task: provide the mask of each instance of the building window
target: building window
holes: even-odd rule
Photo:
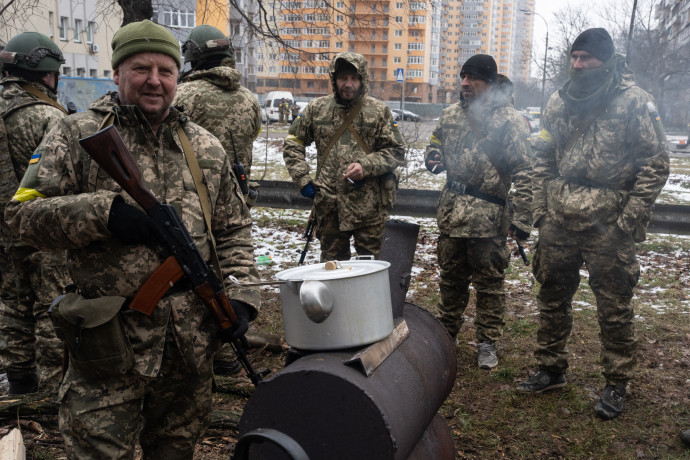
[[[53,12],[49,12],[49,37],[52,38],[54,37],[54,14]]]
[[[111,71],[109,70],[104,70],[104,75],[103,73],[104,78],[111,78]]]
[[[90,69],[89,72],[91,78],[96,78],[98,77],[97,70],[98,69]]]
[[[394,43],[394,49],[397,50],[401,50],[402,48],[401,49],[401,45],[400,43],[396,43],[395,45]]]
[[[401,63],[401,57],[394,57],[393,60],[393,62],[397,64]]]
[[[67,41],[67,34],[68,18],[66,17],[60,17],[59,28],[59,36],[60,40]]]
[[[191,28],[195,27],[195,11],[177,10],[164,10],[163,15],[163,24],[167,26],[173,27],[184,28]]]
[[[338,49],[342,49],[343,47],[343,42],[336,42],[335,44],[335,48]]]
[[[62,76],[68,76],[66,77],[72,76],[72,71],[71,67],[63,66]]]
[[[376,52],[376,48],[375,44],[372,44],[371,47],[371,53],[375,53]]]
[[[86,34],[86,40],[88,44],[93,43],[96,30],[96,24],[97,23],[89,21],[87,25]]]
[[[403,36],[402,35],[402,30],[395,30],[394,32],[394,36],[399,37]]]
[[[77,68],[77,77],[84,77],[86,76],[86,72],[84,68]]]
[[[79,43],[83,40],[81,38],[82,28],[82,20],[80,19],[75,19],[74,22],[74,42]]]

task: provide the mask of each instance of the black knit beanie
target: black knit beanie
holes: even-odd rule
[[[606,30],[602,28],[591,28],[583,32],[576,38],[571,47],[571,53],[578,50],[585,51],[591,54],[601,61],[606,62],[612,56],[615,51],[615,49],[612,38]]]
[[[461,71],[461,76],[464,74],[469,74],[478,77],[487,82],[495,82],[497,75],[497,66],[493,57],[485,54],[476,54],[468,59],[463,65]]]

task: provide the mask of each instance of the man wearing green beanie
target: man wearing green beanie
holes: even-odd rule
[[[232,274],[244,283],[258,281],[251,237],[251,219],[224,148],[219,140],[171,105],[176,92],[180,60],[179,44],[168,30],[149,21],[128,24],[117,32],[112,40],[114,80],[119,90],[95,101],[87,110],[61,120],[38,147],[17,192],[6,208],[7,224],[28,243],[40,249],[68,249],[69,270],[79,291],[52,307],[59,334],[69,346],[70,364],[59,392],[59,423],[69,458],[134,458],[137,439],[145,459],[192,459],[196,442],[210,421],[212,360],[222,340],[239,340],[258,311],[260,298],[257,288],[224,286],[238,321],[220,335],[218,326],[185,277],[174,283],[158,302],[151,315],[119,306],[136,294],[157,297],[142,286],[164,261],[151,219],[80,147],[79,140],[111,124],[117,127],[140,172],[143,183],[160,202],[169,204],[177,211],[205,260],[211,260],[213,237],[222,272],[217,276],[224,281]],[[198,158],[211,205],[208,228],[186,155]],[[105,309],[83,308],[84,299],[106,303],[120,302],[98,327],[107,327],[109,340],[99,344],[93,316]],[[70,311],[81,319],[78,338],[62,320]]]

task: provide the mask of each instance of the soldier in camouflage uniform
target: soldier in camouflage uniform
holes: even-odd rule
[[[192,72],[184,75],[173,104],[182,106],[190,119],[208,130],[220,140],[230,158],[231,163],[235,161],[235,151],[240,162],[244,167],[247,180],[249,180],[251,171],[253,142],[261,131],[261,113],[257,98],[247,89],[240,85],[241,74],[235,68],[235,52],[231,42],[220,30],[208,25],[202,25],[193,29],[183,45],[184,59],[192,65]],[[256,202],[258,184],[250,184],[247,202],[250,207]]]
[[[633,377],[637,345],[634,328],[632,296],[640,274],[634,244],[645,239],[652,206],[665,183],[669,173],[669,156],[664,133],[652,97],[636,85],[623,57],[616,54],[612,39],[606,30],[597,28],[584,31],[572,44],[570,78],[559,91],[552,95],[545,110],[542,131],[532,146],[535,152],[534,195],[534,225],[540,229],[533,267],[535,277],[541,284],[537,299],[540,316],[535,355],[538,367],[537,373],[518,387],[523,392],[539,392],[564,386],[568,359],[567,341],[572,328],[572,299],[580,282],[579,270],[584,263],[589,273],[589,284],[596,298],[602,346],[601,355],[606,385],[594,410],[601,418],[610,419],[619,416],[623,409],[627,383]]]
[[[79,145],[78,139],[94,134],[102,125],[115,124],[141,173],[143,183],[161,201],[173,205],[206,261],[211,255],[208,231],[213,233],[222,270],[221,280],[232,274],[243,281],[258,281],[258,273],[253,258],[250,216],[222,145],[216,138],[170,105],[175,93],[181,57],[178,42],[167,29],[148,20],[127,24],[112,39],[114,80],[119,90],[95,101],[86,111],[64,119],[50,132],[34,154],[34,159],[5,213],[7,222],[28,243],[44,248],[66,248],[69,252],[69,271],[85,299],[119,296],[131,298],[163,260],[149,217]],[[218,326],[184,278],[168,291],[149,316],[127,308],[118,313],[134,357],[121,374],[100,378],[72,360],[59,392],[60,405],[59,421],[69,458],[133,458],[137,437],[145,458],[192,458],[195,443],[209,422],[211,406],[211,363],[220,341]],[[257,289],[228,285],[228,295],[239,320],[224,339],[241,337],[259,307],[260,296]],[[211,206],[212,228],[207,230],[201,205],[183,150],[180,131],[189,139],[205,179]]]
[[[321,244],[321,260],[350,260],[350,238],[354,237],[355,248],[358,255],[378,255],[388,210],[392,205],[396,186],[393,171],[404,162],[404,151],[400,134],[389,109],[382,102],[367,95],[368,80],[367,61],[362,55],[348,52],[337,54],[330,64],[329,73],[334,94],[316,99],[309,103],[291,126],[285,141],[283,155],[288,171],[303,196],[314,199],[314,209],[318,224],[316,232]],[[317,146],[317,171],[312,180],[309,166],[305,159],[305,147],[314,142]],[[332,139],[352,110],[358,111],[349,127],[336,139]]]
[[[261,115],[258,101],[251,92],[239,84],[241,75],[235,68],[235,52],[231,42],[220,30],[208,25],[201,25],[192,30],[183,45],[184,59],[192,65],[192,72],[185,75],[180,84],[173,104],[182,106],[191,120],[208,130],[220,140],[231,163],[235,162],[235,156],[244,167],[246,180],[249,179],[252,162],[252,151],[253,143],[261,129]],[[224,344],[214,362],[214,374],[229,375],[239,373],[242,369],[230,344]],[[258,183],[249,183],[248,194],[245,198],[249,207],[255,204],[258,192]]]
[[[21,394],[33,391],[56,391],[61,378],[62,348],[46,312],[52,301],[70,281],[65,268],[66,260],[63,252],[58,253],[40,252],[16,238],[3,221],[0,226],[2,236],[0,286],[0,360],[9,380],[9,394]],[[66,116],[66,111],[57,101],[56,95],[60,66],[65,61],[59,48],[45,35],[35,32],[24,32],[12,38],[0,57],[4,70],[0,100],[0,162],[4,174],[8,174],[7,180],[2,179],[2,211],[11,197],[31,160],[31,155],[44,137],[60,119]]]
[[[461,68],[462,89],[460,101],[444,110],[427,148],[425,165],[434,174],[447,170],[447,182],[441,193],[438,209],[439,238],[437,252],[441,272],[439,318],[454,339],[463,323],[463,315],[468,303],[470,282],[476,290],[476,316],[475,320],[479,368],[490,369],[498,364],[495,343],[503,334],[505,303],[504,279],[510,256],[506,238],[509,232],[523,239],[530,235],[531,201],[530,181],[528,177],[529,159],[528,130],[521,116],[512,106],[512,85],[507,77],[497,74],[497,65],[491,56],[480,54],[468,59]],[[510,207],[509,194],[513,181],[516,189],[512,201],[515,212]]]

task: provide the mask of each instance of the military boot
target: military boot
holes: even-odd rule
[[[12,371],[7,372],[7,377],[9,384],[8,395],[20,395],[30,393],[38,392],[38,377],[33,373],[27,373]]]
[[[595,413],[605,420],[610,420],[616,418],[621,415],[624,407],[626,392],[627,382],[619,382],[615,384],[607,383],[595,408]]]
[[[680,436],[682,440],[688,448],[689,446],[690,448],[690,429],[683,431]]]

